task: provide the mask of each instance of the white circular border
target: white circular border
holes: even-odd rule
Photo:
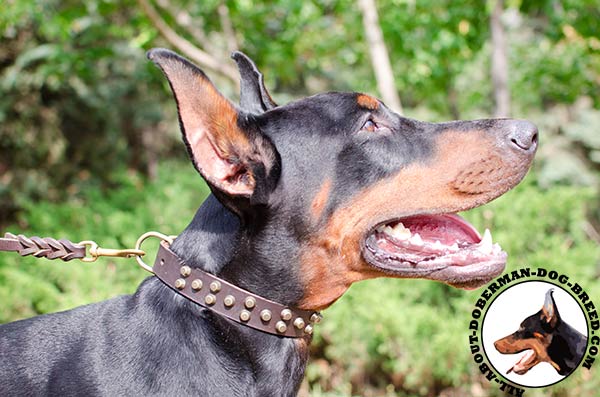
[[[587,337],[588,333],[587,322],[583,311],[574,298],[560,286],[551,283],[540,281],[526,281],[507,288],[499,294],[489,307],[483,321],[481,335],[484,350],[489,361],[496,371],[508,380],[518,385],[526,387],[542,387],[551,385],[565,378],[557,373],[555,369],[548,363],[543,362],[535,366],[522,376],[513,372],[505,374],[526,352],[514,354],[501,354],[495,348],[493,342],[515,332],[525,318],[540,311],[544,302],[546,293],[550,288],[554,289],[553,296],[562,320],[570,325]]]

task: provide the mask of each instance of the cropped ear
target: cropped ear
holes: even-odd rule
[[[158,65],[167,78],[177,103],[180,126],[189,154],[196,168],[213,189],[233,198],[256,198],[258,190],[264,196],[267,180],[277,161],[277,152],[269,139],[253,128],[243,127],[239,120],[240,116],[233,104],[220,94],[205,74],[196,66],[184,58],[168,50],[162,49],[153,49],[147,53],[148,58]]]
[[[556,307],[556,304],[553,297],[553,289],[550,289],[546,292],[544,304],[541,311],[541,318],[544,323],[549,324],[553,328],[555,327],[559,319],[559,314]]]
[[[231,55],[237,64],[240,74],[240,107],[245,111],[258,114],[277,107],[277,104],[273,101],[264,84],[264,79],[262,74],[251,59],[242,52],[236,51]]]

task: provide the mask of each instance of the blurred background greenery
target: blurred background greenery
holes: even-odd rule
[[[189,163],[180,142],[174,103],[160,72],[145,59],[145,50],[157,46],[173,48],[199,63],[230,98],[237,97],[237,77],[228,53],[238,48],[250,55],[263,71],[267,84],[279,103],[323,90],[353,90],[378,94],[378,57],[371,52],[364,0],[279,1],[93,0],[3,0],[0,12],[0,224],[2,230],[77,240],[92,239],[107,247],[131,247],[139,234],[153,228],[174,235],[184,228],[208,191]],[[600,193],[600,3],[596,0],[509,0],[505,1],[394,0],[376,2],[379,18],[374,27],[382,31],[399,101],[406,116],[432,121],[505,115],[535,121],[541,130],[541,144],[533,171],[519,187],[486,207],[465,214],[478,228],[489,227],[509,255],[508,270],[524,266],[556,267],[582,284],[596,301],[600,300]],[[466,331],[470,309],[479,292],[464,292],[434,282],[382,279],[357,284],[325,314],[326,322],[318,329],[301,396],[491,396],[500,394],[478,372],[469,354]],[[145,274],[130,261],[103,260],[93,264],[57,263],[5,254],[0,256],[0,323],[133,292]],[[528,391],[529,396],[598,396],[600,378],[583,369],[553,388]]]

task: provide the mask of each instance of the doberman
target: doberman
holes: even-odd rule
[[[553,288],[546,292],[544,303],[540,311],[524,319],[517,331],[493,343],[497,351],[503,354],[513,354],[527,351],[516,364],[508,370],[507,373],[514,372],[522,376],[535,366],[543,362],[549,363],[560,375],[565,376],[572,372],[579,364],[584,355],[587,344],[587,337],[561,319],[553,294]]]
[[[171,249],[184,262],[267,299],[300,310],[321,310],[333,304],[354,282],[377,277],[426,278],[465,288],[476,288],[503,272],[507,256],[486,231],[483,238],[471,225],[454,213],[485,204],[517,185],[527,173],[537,148],[537,128],[527,121],[504,119],[428,123],[402,117],[389,110],[383,103],[368,94],[329,92],[279,106],[273,101],[255,64],[241,52],[232,54],[241,73],[241,96],[239,108],[224,98],[199,68],[169,50],[153,49],[147,55],[165,74],[175,97],[183,137],[192,162],[212,191],[189,225],[172,244]],[[144,281],[136,293],[60,313],[45,315],[4,325],[0,330],[0,384],[3,394],[118,395],[289,396],[296,395],[306,366],[310,337],[291,338],[264,333],[225,318],[180,296],[154,276]]]

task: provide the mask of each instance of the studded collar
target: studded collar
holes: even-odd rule
[[[297,338],[306,337],[312,334],[314,325],[320,322],[322,317],[319,312],[302,310],[285,306],[249,292],[211,274],[196,268],[192,268],[184,263],[170,248],[166,241],[162,241],[159,248],[153,268],[154,274],[165,284],[179,294],[199,305],[239,323],[261,331],[279,336]]]

